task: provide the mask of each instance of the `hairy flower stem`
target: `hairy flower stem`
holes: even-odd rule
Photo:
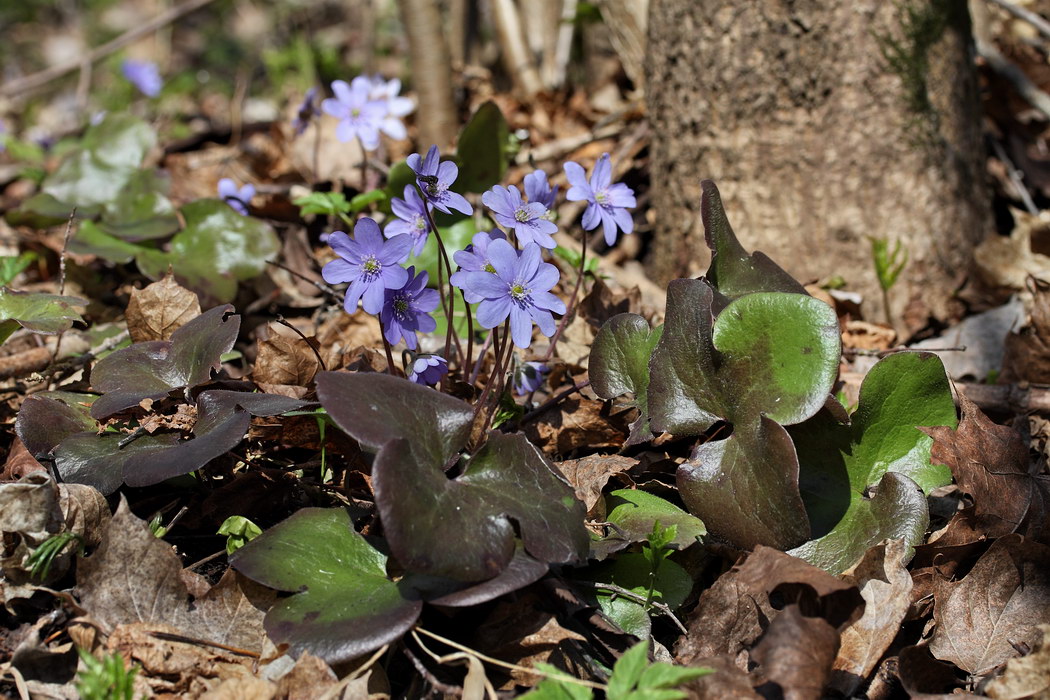
[[[448,286],[448,294],[446,294],[443,273],[443,266],[450,278],[453,273],[444,243],[434,219],[432,210],[417,182],[415,185],[424,204],[424,210],[429,224],[437,242],[439,251],[439,259],[437,269],[438,276],[437,285],[441,298],[442,308],[446,315],[447,326],[444,353],[444,358],[449,358],[451,346],[454,340],[462,373],[465,363],[462,350],[458,336],[454,332],[454,290],[450,280]],[[448,374],[442,383],[444,389]],[[469,304],[465,309],[469,317]]]
[[[560,321],[555,333],[550,342],[548,349],[543,358],[543,362],[548,362],[552,357],[558,341],[574,312],[577,299],[584,277],[584,272],[586,256],[588,246],[585,233],[583,237],[583,242],[581,248],[580,262],[577,279],[567,308],[565,313]]]
[[[391,347],[385,336],[384,329],[382,328],[382,324],[380,321],[380,329],[383,339],[384,348],[388,365],[388,373],[392,376],[396,376],[394,368],[394,364]]]
[[[483,393],[483,400],[478,402],[480,407],[486,413],[484,423],[486,432],[490,427],[506,385],[507,370],[510,358],[513,353],[513,346],[510,335],[510,323],[509,319],[503,324],[502,344],[494,359],[495,363],[484,393],[488,393],[494,385],[495,389],[487,398]]]
[[[474,385],[481,368],[485,356],[487,351],[492,344],[494,336],[494,334],[490,332],[486,337],[484,342],[479,350],[479,354],[471,371],[468,381],[469,384]]]
[[[359,135],[356,139],[361,150],[361,160],[360,164],[361,176],[361,183],[360,190],[363,194],[367,189],[368,169],[368,153]]]
[[[466,373],[472,365],[473,337],[474,334],[472,316],[469,303],[466,301],[465,294],[461,289],[461,293],[466,314],[467,324],[467,349],[464,363],[460,369],[460,375],[464,380],[466,377]]]

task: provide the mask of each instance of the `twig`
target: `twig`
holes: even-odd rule
[[[11,81],[0,88],[0,96],[12,97],[37,88],[82,67],[85,62],[93,63],[150,34],[185,15],[209,4],[213,0],[190,0],[182,5],[168,9],[150,21],[131,29],[112,40],[92,50],[86,55],[16,80]]]
[[[588,379],[573,386],[561,392],[539,406],[525,414],[518,423],[519,426],[532,420],[550,408],[574,393],[577,392],[590,385],[590,380]]]
[[[231,646],[220,643],[167,632],[155,631],[149,631],[148,634],[152,637],[166,641],[171,641],[202,646],[207,646],[223,650],[236,655],[246,656],[252,658],[260,658],[260,653]]]
[[[646,606],[650,606],[660,611],[660,613],[670,618],[683,634],[688,634],[688,630],[666,604],[661,602],[647,599],[647,597],[616,585],[599,582],[592,582],[584,580],[573,580],[574,585],[582,585],[593,590],[601,589],[642,604]]]
[[[1018,6],[1006,0],[991,0],[989,1],[999,6],[1014,16],[1027,22],[1037,29],[1043,35],[1050,38],[1050,23],[1041,16],[1024,8]]]
[[[342,302],[343,298],[334,288],[324,283],[313,280],[278,262],[271,260],[267,260],[266,263],[275,266],[304,281],[311,284],[324,294],[336,301]]]
[[[431,687],[441,693],[458,697],[463,696],[463,690],[462,686],[449,685],[441,681],[429,671],[420,659],[406,646],[402,645],[401,651],[409,660],[415,668]]]
[[[66,278],[66,261],[68,244],[72,227],[76,214],[76,207],[74,207],[70,213],[64,233],[62,248],[60,254],[60,265],[59,296],[64,295],[64,290]],[[61,331],[57,336],[54,351],[52,357],[52,363],[57,362],[59,352],[62,339],[65,331]]]
[[[425,635],[450,647],[474,656],[483,661],[506,669],[524,672],[546,678],[552,677],[552,675],[538,669],[525,667],[497,659],[483,654],[471,648],[431,632],[421,627],[417,626],[410,631],[418,643],[418,633]],[[594,689],[604,690],[608,687],[603,683],[559,675],[557,679],[569,683],[583,686]]]
[[[1023,175],[1016,167],[998,140],[993,138],[992,143],[996,156],[1004,165],[1011,183],[1029,213],[1035,215],[1039,213],[1038,209],[1028,190],[1023,183]]]
[[[977,37],[975,42],[978,53],[996,73],[1010,82],[1020,95],[1034,107],[1045,115],[1050,116],[1050,96],[1031,81],[1021,68],[1009,60],[993,45]]]

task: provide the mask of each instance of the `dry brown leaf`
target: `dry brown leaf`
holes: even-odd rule
[[[284,700],[311,700],[323,696],[325,692],[337,684],[338,678],[329,666],[322,659],[305,652],[297,661],[293,669],[278,680],[275,696]]]
[[[1026,643],[1032,649],[1039,638],[1038,624],[1050,619],[1050,548],[1016,535],[1009,535],[996,540],[964,578],[957,582],[939,581],[934,587],[935,604],[934,617],[937,626],[929,644],[930,652],[939,659],[951,662],[972,675],[985,675],[1007,660],[1018,656],[1014,644]]]
[[[843,575],[843,579],[857,585],[865,602],[864,614],[843,630],[838,654],[833,666],[832,687],[847,697],[852,696],[862,683],[875,669],[879,661],[898,633],[911,602],[912,579],[903,563],[907,550],[902,540],[891,540],[869,550],[851,570]]]
[[[172,334],[181,327],[201,314],[201,309],[197,295],[177,283],[170,271],[165,277],[141,290],[133,289],[129,303],[125,314],[131,339],[135,342],[158,340],[169,340]]]
[[[849,320],[841,334],[842,340],[842,347],[846,349],[885,350],[893,346],[896,341],[896,331],[889,327],[860,320]]]
[[[752,651],[751,656],[759,665],[756,676],[765,681],[756,688],[765,697],[777,697],[786,700],[819,700],[823,695],[823,689],[830,675],[839,645],[839,632],[823,618],[804,616],[797,605],[788,605],[772,621],[762,638]]]
[[[574,488],[577,496],[585,505],[589,514],[602,495],[602,490],[612,476],[628,471],[639,464],[639,460],[619,455],[591,455],[584,458],[559,462],[555,465]]]
[[[258,353],[252,375],[253,379],[259,383],[306,387],[321,368],[317,355],[308,342],[319,348],[316,338],[305,342],[296,335],[288,336],[281,332],[276,324],[270,324],[268,339],[258,341]]]
[[[1033,281],[1030,285],[1033,291],[1029,325],[1019,332],[1007,334],[1005,338],[1005,351],[1003,356],[1001,382],[1012,383],[1023,381],[1042,384],[1050,383],[1050,281]]]
[[[745,560],[723,575],[708,589],[702,593],[698,605],[689,617],[687,635],[680,639],[675,649],[677,661],[687,665],[696,665],[700,659],[729,655],[743,671],[748,669],[748,652],[778,612],[769,600],[774,591],[788,602],[798,603],[804,616],[824,618],[836,629],[849,623],[859,615],[863,607],[863,599],[855,586],[801,560],[774,549],[759,545]]]
[[[260,587],[236,576],[235,572],[228,570],[221,580],[202,597],[192,600],[181,575],[182,567],[177,556],[168,545],[153,535],[145,522],[134,516],[123,499],[108,526],[102,543],[93,555],[81,561],[77,571],[77,583],[83,607],[94,620],[111,630],[119,625],[138,622],[168,624],[187,636],[258,652],[263,649],[267,639],[261,623],[273,596]]]
[[[549,455],[564,455],[581,448],[596,450],[612,448],[619,449],[623,444],[629,432],[629,424],[636,414],[635,409],[621,410],[613,408],[612,403],[577,397],[573,397],[552,407],[524,426],[523,430],[531,442],[540,447]]]
[[[960,489],[973,496],[973,527],[990,538],[1015,532],[1041,540],[1050,536],[1050,479],[1032,474],[1029,469],[1028,448],[1017,431],[1009,427],[996,424],[989,420],[973,402],[960,393],[959,400],[963,417],[956,431],[946,427],[919,428],[935,439],[931,454],[931,462],[948,465]]]
[[[696,660],[692,666],[710,668],[713,672],[683,686],[682,689],[688,692],[689,700],[756,700],[762,697],[752,687],[750,676],[738,667],[731,656],[721,656]]]
[[[641,309],[641,292],[637,285],[625,291],[613,292],[605,282],[599,277],[594,282],[588,294],[579,301],[577,309],[580,314],[593,328],[600,329],[603,324],[612,317],[621,313],[639,313]]]
[[[1024,700],[1030,698],[1037,700],[1050,700],[1050,625],[1042,624],[1038,626],[1042,638],[1029,655],[1008,661],[1006,668],[1002,675],[994,679],[985,689],[986,695],[997,700]]]
[[[33,472],[46,472],[46,468],[31,454],[20,439],[16,436],[12,441],[3,469],[0,473],[0,482],[16,481]]]

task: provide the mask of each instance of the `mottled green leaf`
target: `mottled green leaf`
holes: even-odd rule
[[[647,395],[649,380],[649,361],[663,330],[662,326],[652,330],[644,318],[635,314],[626,313],[615,316],[607,321],[598,332],[592,344],[588,369],[592,388],[599,397],[609,400],[626,393],[635,394],[632,402],[639,410],[639,418],[631,424],[631,432],[626,443],[630,446],[652,438],[649,422]]]
[[[700,435],[720,420],[729,423],[730,437],[699,445],[691,458],[678,469],[678,486],[689,510],[700,517],[711,532],[745,549],[760,543],[787,549],[809,538],[809,523],[797,488],[798,464],[793,444],[782,426],[803,421],[822,407],[837,373],[840,344],[836,315],[829,306],[807,295],[783,293],[754,293],[729,303],[714,319],[719,297],[706,280],[673,280],[668,289],[667,315],[663,334],[651,358],[648,400],[652,429],[682,435]]]
[[[720,293],[732,299],[756,292],[779,292],[805,294],[803,286],[762,252],[748,254],[738,240],[726,216],[718,189],[712,180],[704,180],[701,184],[702,190],[701,215],[705,230],[705,239],[712,252],[712,261],[706,276]]]
[[[683,549],[693,544],[708,532],[700,519],[684,511],[668,501],[644,491],[632,489],[620,489],[612,492],[606,496],[607,521],[618,527],[619,531],[614,530],[610,537],[626,535],[632,542],[644,542],[653,530],[654,523],[658,522],[664,528],[676,525],[677,533],[670,546],[676,549]]]
[[[180,209],[187,226],[171,239],[169,254],[139,256],[138,263],[143,272],[154,279],[160,279],[171,264],[178,279],[188,287],[207,295],[220,302],[231,302],[236,295],[238,282],[252,279],[262,273],[266,260],[272,258],[280,250],[280,243],[270,226],[256,218],[240,215],[219,199],[201,199],[187,204]]]
[[[378,648],[398,638],[414,624],[423,605],[405,579],[395,584],[386,575],[386,558],[353,529],[347,512],[342,509],[305,508],[245,545],[230,557],[231,565],[244,575],[267,586],[295,594],[281,600],[267,612],[264,624],[271,639],[278,644],[288,644],[293,654],[310,653],[332,663],[345,661]]]
[[[7,339],[14,331],[21,327],[36,333],[55,334],[68,330],[74,322],[83,320],[79,313],[74,310],[73,306],[86,306],[87,302],[79,298],[32,292],[20,292],[0,286],[0,343]]]
[[[462,191],[480,193],[501,182],[507,170],[509,163],[506,150],[509,138],[509,128],[505,118],[496,103],[490,100],[479,107],[460,134],[457,145],[457,161],[460,167],[455,189]]]
[[[130,177],[118,196],[104,205],[100,227],[107,232],[123,240],[132,242],[166,237],[176,232],[180,225],[174,206],[166,196],[167,182],[153,170],[138,170]]]
[[[82,255],[95,255],[111,262],[124,264],[129,262],[145,251],[143,247],[121,239],[100,228],[97,224],[89,220],[80,222],[76,234],[70,239],[68,247],[72,253]]]
[[[951,482],[950,469],[929,462],[933,440],[917,427],[956,426],[957,420],[949,383],[940,359],[932,353],[896,353],[879,361],[868,374],[861,387],[859,404],[849,425],[841,422],[825,410],[791,429],[801,463],[800,486],[816,539],[800,548],[806,559],[818,565],[847,568],[864,554],[876,533],[897,533],[882,537],[904,538],[909,546],[921,541],[927,519],[925,497],[933,489]],[[866,502],[866,491],[880,482],[878,497]],[[901,475],[907,479],[894,478],[887,489],[886,474]],[[918,486],[918,496],[903,484]]]

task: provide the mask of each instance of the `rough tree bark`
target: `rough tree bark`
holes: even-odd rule
[[[413,85],[418,96],[418,106],[416,118],[419,130],[419,140],[424,153],[431,143],[444,149],[451,145],[458,125],[458,119],[452,97],[451,62],[448,45],[445,40],[441,15],[436,0],[398,0],[398,5],[408,40],[411,60]]]
[[[703,271],[708,259],[698,212],[701,178],[710,177],[718,183],[730,220],[745,248],[762,250],[802,280],[839,274],[865,296],[865,315],[882,320],[883,312],[867,236],[902,240],[911,259],[891,293],[891,309],[899,330],[915,331],[931,317],[946,318],[954,311],[952,296],[968,270],[972,249],[992,228],[966,0],[850,0],[650,0],[647,97],[652,131],[652,201],[656,219],[649,272],[660,281]]]

